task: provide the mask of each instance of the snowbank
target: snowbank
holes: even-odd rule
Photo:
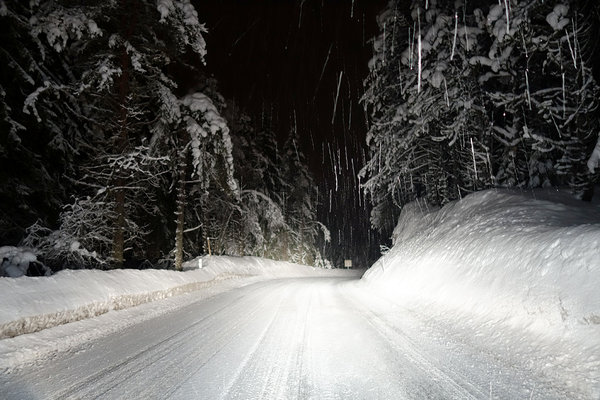
[[[463,327],[469,326],[473,335],[487,335],[497,342],[512,345],[519,341],[525,347],[534,344],[549,357],[555,357],[556,365],[561,365],[560,356],[570,357],[573,365],[584,365],[588,372],[594,370],[593,379],[600,379],[600,228],[600,209],[596,206],[579,202],[562,193],[537,191],[529,194],[505,190],[492,190],[473,194],[436,211],[426,210],[422,204],[414,203],[404,208],[395,231],[393,248],[367,271],[362,280],[364,284],[396,302],[420,309]],[[544,346],[550,342],[561,345]]]
[[[99,315],[109,311],[121,309],[195,290],[208,286],[214,281],[245,276],[260,276],[266,278],[313,276],[317,274],[325,274],[329,272],[310,267],[252,257],[205,257],[202,262],[203,268],[197,269],[198,259],[186,264],[188,270],[184,272],[161,270],[114,270],[110,271],[90,270],[63,270],[50,277],[0,278],[0,339],[38,331],[47,328]]]

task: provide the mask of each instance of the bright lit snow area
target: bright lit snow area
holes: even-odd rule
[[[362,279],[364,285],[389,299],[447,324],[475,342],[481,342],[500,353],[507,354],[541,371],[552,380],[583,389],[591,399],[600,396],[600,260],[598,253],[600,242],[600,211],[597,205],[584,206],[567,194],[548,190],[526,191],[491,190],[474,194],[436,210],[417,202],[405,207],[395,230],[393,248],[368,271]]]
[[[0,1],[0,400],[84,399],[333,400],[600,400],[600,0],[225,0]]]
[[[405,207],[394,234],[394,245],[360,280],[354,271],[325,270],[255,258],[208,257],[187,262],[187,272],[159,271],[64,271],[48,278],[2,278],[2,336],[16,336],[0,341],[1,366],[5,372],[0,381],[12,398],[23,396],[23,383],[55,365],[58,378],[68,373],[70,363],[97,358],[98,365],[119,361],[122,353],[143,356],[136,368],[144,368],[148,376],[125,379],[106,393],[109,398],[120,397],[118,393],[136,393],[141,383],[179,359],[194,367],[181,385],[170,371],[163,378],[176,386],[164,392],[152,386],[153,393],[169,393],[176,398],[195,398],[197,394],[214,398],[421,398],[596,398],[600,392],[599,357],[600,264],[596,256],[600,233],[600,213],[596,205],[582,207],[564,193],[549,191],[530,192],[491,190],[471,195],[435,211],[418,202]],[[155,366],[149,364],[162,345],[135,335],[163,325],[169,345],[184,332],[196,337],[197,348],[183,361],[174,353]],[[65,389],[56,377],[27,390],[46,396],[79,396],[96,393],[113,378],[113,373],[101,373],[98,384],[85,378],[76,388]],[[97,369],[85,367],[75,375],[87,376]],[[116,334],[121,344],[111,342]]]

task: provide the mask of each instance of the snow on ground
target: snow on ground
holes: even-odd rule
[[[0,352],[0,391],[4,399],[65,399],[78,398],[127,399],[131,398],[180,399],[368,399],[421,400],[478,399],[585,400],[589,398],[545,380],[518,363],[512,363],[508,354],[498,358],[464,342],[452,340],[446,333],[402,308],[357,286],[356,271],[343,271],[344,277],[320,277],[265,280],[206,298],[205,293],[214,287],[38,332],[0,341],[0,351],[6,342],[23,343],[42,336],[59,337],[62,332],[70,335],[64,342],[78,341],[66,351],[56,351],[49,357],[36,358],[34,363],[2,373],[2,356]],[[135,319],[168,304],[169,311],[92,340],[81,341],[79,335],[89,336],[95,329],[105,330],[124,320]],[[217,285],[242,283],[247,279],[222,281]]]
[[[439,210],[427,210],[423,203],[413,203],[404,208],[395,231],[393,248],[366,273],[362,280],[365,286],[397,302],[417,309],[460,331],[462,335],[478,338],[497,352],[510,352],[549,376],[589,393],[591,398],[600,398],[600,210],[597,206],[576,201],[564,193],[547,191],[523,192],[503,190],[490,190],[470,195]]]
[[[290,263],[252,257],[237,257],[214,256],[194,259],[184,264],[185,272],[162,270],[64,270],[50,277],[0,278],[0,372],[9,372],[36,363],[41,363],[59,353],[76,351],[97,339],[159,316],[173,312],[201,299],[262,280],[295,277],[336,276],[349,275],[345,270],[326,270]],[[26,332],[36,332],[32,336]],[[159,299],[164,301],[152,302]]]
[[[38,331],[47,328],[99,315],[112,310],[118,310],[206,287],[219,280],[248,276],[261,276],[265,278],[313,276],[320,271],[315,268],[253,257],[207,257],[193,260],[185,264],[186,272],[162,270],[63,270],[50,277],[34,277],[0,278],[0,339]],[[201,262],[202,268],[198,268]]]

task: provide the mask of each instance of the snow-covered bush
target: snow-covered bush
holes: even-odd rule
[[[68,268],[91,268],[104,267],[109,262],[95,251],[89,251],[82,245],[79,238],[75,237],[72,233],[65,229],[53,230],[46,228],[37,223],[28,228],[28,234],[23,241],[24,245],[33,247],[47,264],[57,269]]]
[[[36,256],[31,249],[11,246],[2,246],[0,249],[0,277],[18,277],[26,275],[30,272],[30,274],[37,275],[43,275],[47,276],[51,275],[50,269],[38,261]],[[35,268],[35,272],[30,270],[31,266]]]
[[[314,265],[312,266],[319,268],[330,269],[334,268],[332,264],[329,260],[322,257],[321,254],[317,254],[315,257]]]
[[[59,227],[53,230],[43,226],[38,221],[27,229],[27,235],[21,243],[25,246],[37,249],[38,253],[45,263],[56,269],[69,268],[107,268],[111,260],[113,226],[116,216],[110,194],[103,190],[99,190],[96,196],[76,199],[72,204],[64,206],[59,218]],[[127,236],[127,245],[138,249],[144,242],[145,230],[137,224],[135,220],[127,218],[125,222],[125,232]]]

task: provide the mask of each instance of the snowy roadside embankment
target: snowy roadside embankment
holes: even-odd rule
[[[599,207],[577,201],[562,193],[537,191],[529,194],[505,190],[491,190],[470,195],[439,210],[428,212],[418,203],[407,205],[402,213],[395,231],[393,248],[367,271],[362,280],[366,285],[394,301],[432,313],[462,328],[469,327],[472,337],[483,336],[514,351],[516,346],[525,353],[535,347],[546,369],[566,363],[578,371],[571,371],[576,375],[583,370],[583,379],[598,379],[600,367],[600,213]],[[600,390],[600,382],[595,381],[596,390]]]
[[[295,264],[252,257],[205,257],[203,261],[203,269],[197,269],[198,258],[186,264],[188,268],[197,268],[181,272],[165,270],[63,270],[49,277],[0,278],[0,339],[38,331],[43,329],[99,315],[112,310],[118,310],[196,290],[209,286],[219,280],[249,276],[258,276],[266,278],[313,276],[317,274],[336,273]]]

